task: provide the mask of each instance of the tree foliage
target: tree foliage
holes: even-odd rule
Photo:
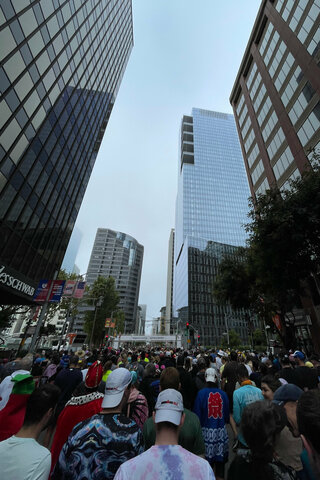
[[[28,306],[6,305],[0,305],[0,332],[11,326],[11,325],[15,319],[15,315],[28,313],[31,309],[32,308]]]
[[[88,304],[95,306],[95,310],[86,312],[85,316],[84,331],[88,334],[90,339],[92,333],[93,343],[97,345],[102,342],[105,332],[105,322],[106,318],[111,318],[112,314],[118,311],[118,306],[120,299],[115,287],[115,281],[113,277],[106,278],[98,276],[98,278],[87,292],[88,300]],[[95,325],[93,331],[94,320],[95,318]],[[99,300],[101,301],[101,305],[99,307]]]
[[[272,325],[272,316],[275,312],[279,312],[282,322],[281,336],[287,345],[295,341],[292,336],[292,329],[287,328],[285,322],[285,315],[295,307],[300,305],[300,295],[308,295],[308,287],[314,280],[319,272],[320,248],[320,170],[318,162],[313,162],[313,168],[306,170],[302,177],[290,183],[290,189],[281,192],[277,189],[272,189],[263,195],[259,195],[255,201],[251,200],[251,208],[250,212],[251,222],[246,227],[249,237],[246,249],[241,249],[233,258],[225,257],[220,265],[219,274],[214,286],[214,296],[221,302],[229,301],[234,308],[251,308]]]
[[[228,339],[227,335],[224,335],[221,341],[222,346],[226,347],[228,346],[231,348],[236,348],[240,346],[241,344],[241,340],[240,336],[235,330],[231,329],[229,331],[229,345],[228,343]]]

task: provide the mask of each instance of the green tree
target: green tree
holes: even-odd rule
[[[115,323],[115,331],[118,333],[116,334],[124,333],[125,325],[125,314],[123,310],[119,309],[113,313],[113,320]]]
[[[251,201],[251,222],[246,227],[249,234],[248,248],[241,252],[234,267],[230,266],[230,259],[224,259],[220,267],[220,272],[214,287],[214,295],[221,300],[229,299],[231,305],[245,308],[249,306],[272,326],[272,315],[279,313],[282,326],[280,335],[286,346],[294,346],[293,329],[287,325],[286,313],[301,305],[300,298],[306,298],[312,303],[311,290],[319,294],[318,280],[320,253],[320,170],[318,162],[314,162],[312,169],[306,170],[302,177],[291,183],[290,189],[281,192],[277,189],[273,189]],[[316,314],[311,315],[313,326],[313,338],[320,347],[320,332],[319,321]]]
[[[255,329],[253,332],[253,341],[255,346],[266,345],[266,340],[265,333],[260,329]]]
[[[0,305],[0,332],[1,332],[7,328],[12,324],[15,319],[15,315],[28,313],[31,309],[32,308],[27,306],[5,305]]]
[[[113,312],[117,312],[120,299],[115,287],[115,281],[113,277],[106,278],[99,276],[87,293],[89,299],[88,301],[88,305],[95,305],[95,311],[90,311],[86,312],[85,317],[84,330],[90,338],[92,333],[93,344],[97,345],[103,341],[105,330],[105,322],[106,318],[111,318]],[[99,306],[99,298],[101,302]]]
[[[222,337],[221,344],[222,346],[227,347],[228,345],[231,348],[235,348],[241,345],[241,339],[239,335],[235,330],[231,329],[229,331],[229,345],[228,344],[228,339],[227,335],[225,335]]]

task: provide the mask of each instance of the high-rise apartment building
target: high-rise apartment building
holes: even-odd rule
[[[144,248],[132,237],[124,233],[106,229],[98,228],[93,248],[90,259],[86,278],[88,285],[92,285],[99,276],[107,278],[112,276],[115,280],[115,285],[120,297],[119,308],[123,310],[125,314],[125,320],[124,333],[133,333],[136,325],[138,301],[139,294]]]
[[[59,270],[115,100],[133,44],[132,0],[59,0],[19,1],[7,0],[0,3],[0,50],[1,54],[0,83],[2,98],[0,110],[0,303],[24,303],[32,300],[35,287],[41,278],[53,278],[55,271]]]
[[[261,4],[237,77],[230,98],[233,108],[252,195],[262,193],[271,187],[286,188],[290,179],[295,179],[301,174],[312,155],[313,150],[320,151],[320,0],[264,0]]]
[[[192,109],[192,116],[183,116],[181,130],[181,155],[179,160],[178,189],[176,208],[175,243],[174,250],[174,314],[178,313],[180,324],[188,321],[200,336],[200,342],[205,345],[218,344],[227,328],[235,328],[245,341],[246,336],[244,312],[232,312],[229,307],[222,308],[215,304],[212,293],[212,287],[218,264],[224,253],[231,254],[236,246],[245,246],[246,234],[242,224],[247,223],[249,189],[235,123],[233,115],[198,109]]]

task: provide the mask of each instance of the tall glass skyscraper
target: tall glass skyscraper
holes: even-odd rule
[[[33,289],[41,278],[52,278],[55,271],[59,270],[115,100],[133,44],[132,0],[67,0],[13,1],[7,0],[0,3],[0,36],[1,52],[0,85],[2,96],[0,117],[0,303],[24,303],[32,300]]]
[[[224,310],[213,303],[212,287],[218,264],[224,253],[232,253],[236,246],[245,246],[246,234],[243,226],[247,221],[249,188],[235,123],[233,115],[194,108],[191,116],[183,116],[181,130],[181,154],[179,163],[178,188],[176,207],[176,214],[174,260],[174,310],[183,321],[189,321],[200,334],[201,343],[206,344],[218,343],[225,329],[226,317],[244,338],[245,328],[244,312],[232,313],[231,309]]]
[[[138,304],[140,285],[144,248],[140,243],[131,236],[121,232],[117,232],[110,229],[106,229],[98,228],[89,263],[86,278],[88,285],[92,285],[96,279],[100,276],[107,278],[112,276],[115,280],[115,285],[120,297],[119,307],[125,312],[125,318],[124,333],[133,333],[136,327],[138,310]]]

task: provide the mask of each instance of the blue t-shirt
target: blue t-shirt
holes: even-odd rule
[[[209,462],[222,462],[228,460],[228,435],[226,425],[229,421],[229,401],[226,393],[219,389],[215,388],[203,388],[198,392],[194,406],[194,411],[199,418],[206,448],[206,457]]]
[[[264,398],[260,389],[252,385],[248,384],[249,385],[244,385],[234,391],[233,396],[233,417],[237,425],[239,425],[241,420],[243,409],[248,405],[257,401],[263,401]],[[247,446],[243,436],[240,431],[238,436],[239,440],[243,445]]]

